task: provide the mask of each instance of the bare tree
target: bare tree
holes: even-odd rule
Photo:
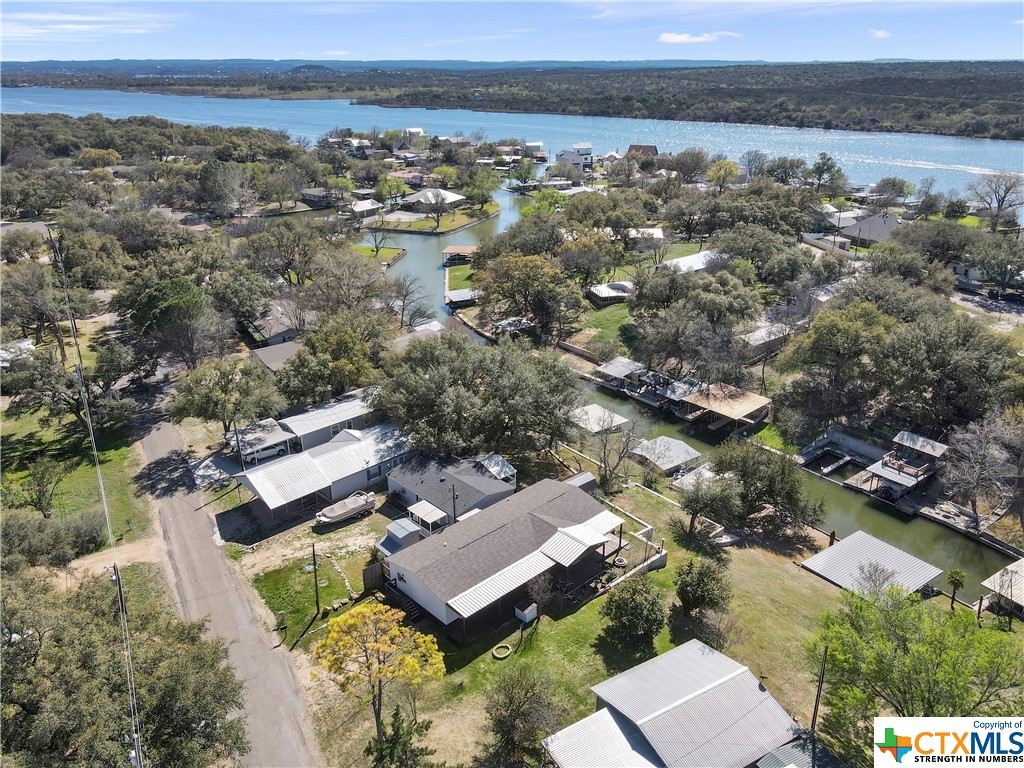
[[[555,586],[553,578],[549,572],[545,571],[532,579],[528,582],[526,587],[528,596],[536,605],[539,613],[543,611],[550,603],[555,593]]]
[[[978,502],[980,498],[1000,499],[1010,492],[1015,474],[1010,454],[1004,444],[1009,428],[1004,418],[999,413],[990,413],[984,417],[961,428],[953,428],[949,440],[950,448],[943,457],[940,470],[945,487],[955,497],[968,502],[974,515],[975,526],[979,525],[978,512]]]
[[[598,469],[598,482],[602,490],[606,493],[612,492],[617,482],[624,476],[621,471],[622,467],[629,459],[629,454],[642,438],[637,434],[635,424],[631,423],[625,431],[612,431],[611,419],[606,416],[606,424],[598,425],[605,427],[597,432],[592,439],[593,450],[597,453]]]
[[[658,265],[662,264],[669,250],[669,245],[667,239],[663,238],[658,238],[649,233],[644,232],[641,236],[637,245],[637,250],[642,253],[646,254],[651,260],[652,264]]]
[[[1001,172],[988,175],[968,184],[967,189],[978,204],[988,209],[991,233],[996,231],[1004,214],[1014,212],[1024,201],[1024,174],[1008,172]]]
[[[434,317],[435,312],[428,302],[428,293],[421,279],[416,276],[397,274],[386,278],[385,299],[398,315],[400,326],[414,325],[418,322]]]
[[[386,227],[386,223],[383,208],[378,214],[376,222],[370,229],[370,237],[374,254],[374,258],[379,260],[380,253],[394,237],[394,232]]]
[[[449,210],[449,206],[445,197],[441,191],[436,191],[428,205],[427,213],[434,222],[434,230],[439,229],[442,217]]]

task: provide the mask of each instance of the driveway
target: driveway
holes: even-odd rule
[[[275,766],[312,766],[319,763],[314,739],[305,726],[306,705],[290,658],[284,649],[277,649],[266,629],[271,617],[254,592],[241,582],[214,541],[213,523],[202,507],[204,502],[196,492],[187,464],[175,472],[164,472],[172,463],[184,463],[184,445],[174,426],[165,419],[155,422],[140,441],[147,466],[143,471],[164,476],[153,482],[170,563],[172,592],[179,613],[188,619],[207,619],[210,632],[229,642],[229,659],[245,686],[245,714],[251,751],[242,761],[245,765],[263,768]]]

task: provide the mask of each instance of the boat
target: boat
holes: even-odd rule
[[[368,514],[373,511],[376,503],[376,496],[374,492],[358,491],[347,498],[318,511],[315,516],[314,525],[327,525],[337,523],[362,514]]]

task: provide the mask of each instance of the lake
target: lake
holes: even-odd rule
[[[28,87],[0,89],[0,111],[7,113],[54,112],[78,116],[96,112],[112,118],[151,115],[183,123],[270,128],[312,140],[339,126],[354,129],[420,127],[434,136],[482,130],[490,140],[512,138],[542,141],[552,156],[576,142],[590,141],[598,155],[615,149],[624,152],[630,144],[655,144],[660,151],[676,152],[694,145],[734,158],[751,149],[813,161],[823,151],[835,157],[853,182],[872,182],[886,176],[898,176],[916,183],[928,175],[936,178],[935,191],[961,190],[978,175],[1001,171],[1024,171],[1024,142],[950,137],[901,133],[868,133],[746,125],[577,116],[392,108],[350,104],[347,100],[310,101],[212,98],[121,92]]]

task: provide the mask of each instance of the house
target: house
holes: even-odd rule
[[[598,711],[543,740],[542,745],[557,768],[593,768],[606,765],[618,768],[687,768],[691,766],[714,766],[718,768],[746,768],[777,748],[794,740],[802,731],[748,668],[697,640],[692,640],[592,687]]]
[[[593,166],[593,159],[592,154],[585,155],[573,150],[562,150],[556,154],[556,163],[566,162],[581,174],[592,170]]]
[[[861,489],[871,494],[877,495],[885,499],[895,500],[925,485],[935,475],[935,463],[948,449],[947,445],[923,437],[907,431],[902,431],[893,440],[893,447],[882,459],[868,467],[865,472],[871,475]]]
[[[680,272],[697,272],[705,270],[707,265],[712,258],[717,257],[718,252],[712,249],[708,249],[689,256],[685,256],[666,260],[660,264],[655,266],[656,270],[670,269]]]
[[[631,456],[640,464],[660,470],[664,475],[672,475],[693,467],[699,463],[704,455],[683,441],[665,436],[659,436],[654,439],[642,441],[630,451]]]
[[[437,320],[433,320],[412,326],[408,332],[389,341],[388,344],[393,351],[400,352],[404,351],[408,345],[417,339],[427,338],[432,337],[444,332],[445,328],[443,324]]]
[[[359,490],[363,490],[381,482],[388,471],[401,462],[409,449],[408,441],[394,424],[383,424],[362,430],[344,429],[328,442],[236,475],[238,482],[250,490],[270,510],[299,507],[305,509],[321,504],[328,504],[342,500]]]
[[[902,224],[901,220],[895,215],[887,212],[883,212],[855,222],[841,229],[840,233],[851,240],[853,244],[859,247],[868,247],[879,242],[887,242],[891,240],[893,231]]]
[[[598,366],[595,371],[602,380],[613,388],[621,389],[630,384],[639,384],[640,373],[645,369],[641,363],[619,356]]]
[[[628,281],[617,281],[608,283],[589,286],[586,292],[586,296],[596,308],[601,308],[624,302],[633,292],[633,283]]]
[[[834,229],[842,229],[853,224],[869,215],[867,210],[859,208],[855,208],[848,211],[840,211],[827,217],[826,221]]]
[[[335,196],[333,192],[321,187],[315,188],[308,188],[301,190],[301,201],[311,207],[327,207],[334,204],[335,200]]]
[[[435,533],[475,510],[483,509],[513,494],[515,490],[516,471],[507,461],[496,455],[499,462],[490,462],[491,466],[478,459],[458,460],[432,460],[422,456],[408,460],[388,473],[388,496],[400,497],[408,509],[411,518],[428,536]],[[498,467],[499,477],[490,467]]]
[[[992,591],[988,598],[990,604],[1024,617],[1024,557],[1002,569],[982,582],[982,586]]]
[[[591,142],[579,142],[572,145],[572,150],[580,155],[593,159],[593,146]]]
[[[619,540],[608,533],[621,528],[624,521],[578,487],[547,478],[448,527],[434,535],[408,546],[386,559],[385,570],[389,586],[433,616],[451,634],[465,637],[491,628],[511,618],[517,602],[525,595],[527,582],[542,574],[550,574],[557,590],[564,593],[588,582],[603,571],[604,559],[619,550]]]
[[[527,157],[535,157],[543,152],[544,143],[540,141],[535,141],[533,142],[525,142],[523,148],[523,154]]]
[[[342,212],[346,212],[351,214],[360,221],[365,221],[374,217],[385,207],[382,203],[372,199],[356,200],[350,203],[346,204],[341,208]]]
[[[413,188],[417,188],[421,187],[423,183],[424,175],[420,173],[411,171],[395,171],[387,174],[389,178],[397,179],[403,182]]]
[[[592,434],[597,434],[608,431],[616,431],[624,424],[628,423],[628,419],[597,404],[593,403],[576,408],[570,413],[569,418],[584,430]]]
[[[438,206],[445,210],[465,200],[464,196],[445,190],[434,188],[420,190],[402,199],[402,207],[418,212],[425,213],[437,212]]]
[[[760,359],[763,355],[773,353],[780,349],[794,332],[794,327],[764,319],[759,321],[754,329],[736,337],[741,346],[744,358],[747,363]]]
[[[256,322],[243,322],[242,326],[258,346],[274,345],[294,340],[298,334],[315,323],[317,316],[316,312],[300,310],[294,301],[287,299],[272,299],[263,315]]]
[[[627,155],[633,154],[636,155],[655,157],[659,154],[656,145],[630,144],[627,150]]]
[[[909,593],[917,592],[943,573],[942,569],[928,563],[862,531],[857,531],[804,561],[801,566],[841,588],[860,594],[875,589],[896,586]]]
[[[305,348],[303,343],[297,340],[293,340],[277,344],[258,348],[250,350],[250,356],[261,364],[269,371],[276,372],[282,369],[296,354],[299,350]]]
[[[293,436],[293,447],[297,450],[304,451],[326,443],[346,429],[361,429],[367,426],[371,410],[362,398],[358,397],[337,402],[327,403],[313,407],[301,413],[279,420],[279,424]]]
[[[423,128],[416,127],[406,128],[405,132],[410,141],[417,138],[423,138],[426,134]]]

